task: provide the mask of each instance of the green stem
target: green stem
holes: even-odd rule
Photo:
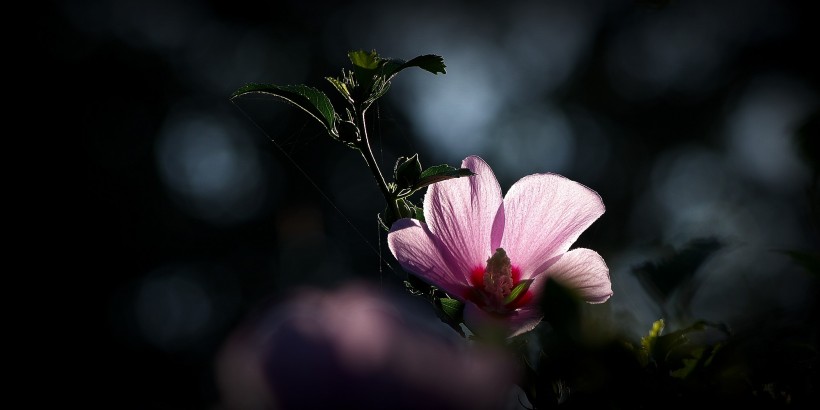
[[[357,115],[356,119],[361,138],[357,143],[357,147],[362,154],[370,169],[393,215],[399,215],[398,205],[395,196],[391,193],[375,158],[372,151],[367,132],[365,118],[365,113],[366,109],[358,105],[355,108]]]

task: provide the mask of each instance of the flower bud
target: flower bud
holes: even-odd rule
[[[347,121],[337,121],[339,140],[354,148],[361,140],[358,128],[356,126],[354,123]]]
[[[395,181],[399,186],[401,188],[410,188],[414,186],[418,180],[422,172],[422,166],[418,158],[418,154],[415,154],[409,158],[399,157],[394,168],[394,175]]]

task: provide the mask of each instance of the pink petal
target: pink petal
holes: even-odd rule
[[[429,229],[440,241],[444,248],[443,253],[454,270],[456,275],[463,276],[466,283],[473,269],[477,267],[484,267],[486,261],[493,253],[491,235],[495,218],[502,201],[500,186],[491,168],[480,157],[472,156],[465,159],[461,166],[472,170],[477,175],[448,180],[433,184],[429,187],[424,200],[424,214]]]
[[[582,248],[578,248],[567,252],[551,265],[542,276],[554,280],[570,289],[577,291],[580,297],[590,303],[602,303],[608,300],[613,293],[608,268],[602,257],[594,251]]]
[[[493,333],[503,333],[509,338],[525,333],[532,330],[539,324],[544,315],[537,309],[537,304],[530,304],[519,309],[510,315],[499,317],[490,314],[471,302],[465,303],[464,318],[464,322],[470,330],[479,335]]]
[[[551,259],[565,252],[590,225],[603,214],[605,209],[602,200],[596,192],[581,184],[556,174],[537,174],[523,177],[511,187],[504,199],[504,224],[501,245],[510,257],[514,266],[519,266],[524,280],[544,270]]]
[[[509,324],[511,332],[509,337],[513,337],[533,330],[541,321],[544,315],[535,304],[531,304],[518,309],[514,314],[509,317]]]
[[[448,256],[442,252],[446,252],[440,242],[433,237],[426,224],[414,219],[406,218],[397,221],[393,224],[387,238],[389,248],[401,266],[407,271],[417,276],[426,282],[440,288],[452,296],[463,300],[469,287],[468,280],[463,274],[454,274],[454,270],[448,263]]]

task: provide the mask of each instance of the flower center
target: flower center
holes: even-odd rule
[[[498,248],[494,254],[488,259],[483,278],[484,284],[484,291],[498,300],[504,300],[510,293],[513,287],[512,270],[511,262],[503,248]]]
[[[486,267],[477,267],[472,271],[471,282],[473,287],[466,297],[487,312],[503,315],[510,314],[530,300],[532,293],[527,289],[530,281],[521,281],[521,272],[517,267],[513,266],[510,259],[503,248],[498,248],[492,256],[487,260]]]

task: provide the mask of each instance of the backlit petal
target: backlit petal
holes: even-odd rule
[[[452,256],[453,268],[457,270],[456,275],[463,275],[466,281],[475,267],[482,267],[495,250],[491,246],[491,234],[494,221],[502,200],[500,187],[494,173],[486,163],[479,157],[472,156],[465,159],[461,166],[472,170],[476,175],[468,177],[457,178],[435,183],[429,187],[424,200],[424,212],[427,225],[434,236],[438,238],[445,249],[445,254]]]
[[[581,184],[556,174],[536,174],[522,178],[511,187],[504,199],[504,233],[500,245],[508,252],[513,264],[521,269],[522,278],[526,279],[543,270],[551,259],[565,252],[590,225],[603,214],[605,209],[602,200],[596,192]]]
[[[519,309],[514,313],[508,317],[509,322],[510,338],[533,330],[541,321],[544,315],[542,313],[535,304],[529,304]]]
[[[537,308],[536,304],[529,304],[506,316],[500,317],[486,312],[476,305],[471,302],[465,303],[464,318],[464,322],[470,330],[479,335],[486,334],[497,334],[502,333],[508,337],[513,337],[527,332],[532,330],[539,324],[543,317],[543,315]]]
[[[596,252],[588,249],[578,248],[565,253],[547,269],[542,276],[556,281],[569,289],[576,291],[581,298],[590,303],[602,303],[608,300],[613,293],[608,268],[602,257]]]
[[[414,219],[406,218],[397,221],[393,224],[387,238],[389,248],[403,268],[428,283],[440,288],[454,297],[463,300],[469,286],[468,279],[460,273],[456,274],[451,266],[452,262],[452,257],[442,251],[446,252],[424,223]]]

